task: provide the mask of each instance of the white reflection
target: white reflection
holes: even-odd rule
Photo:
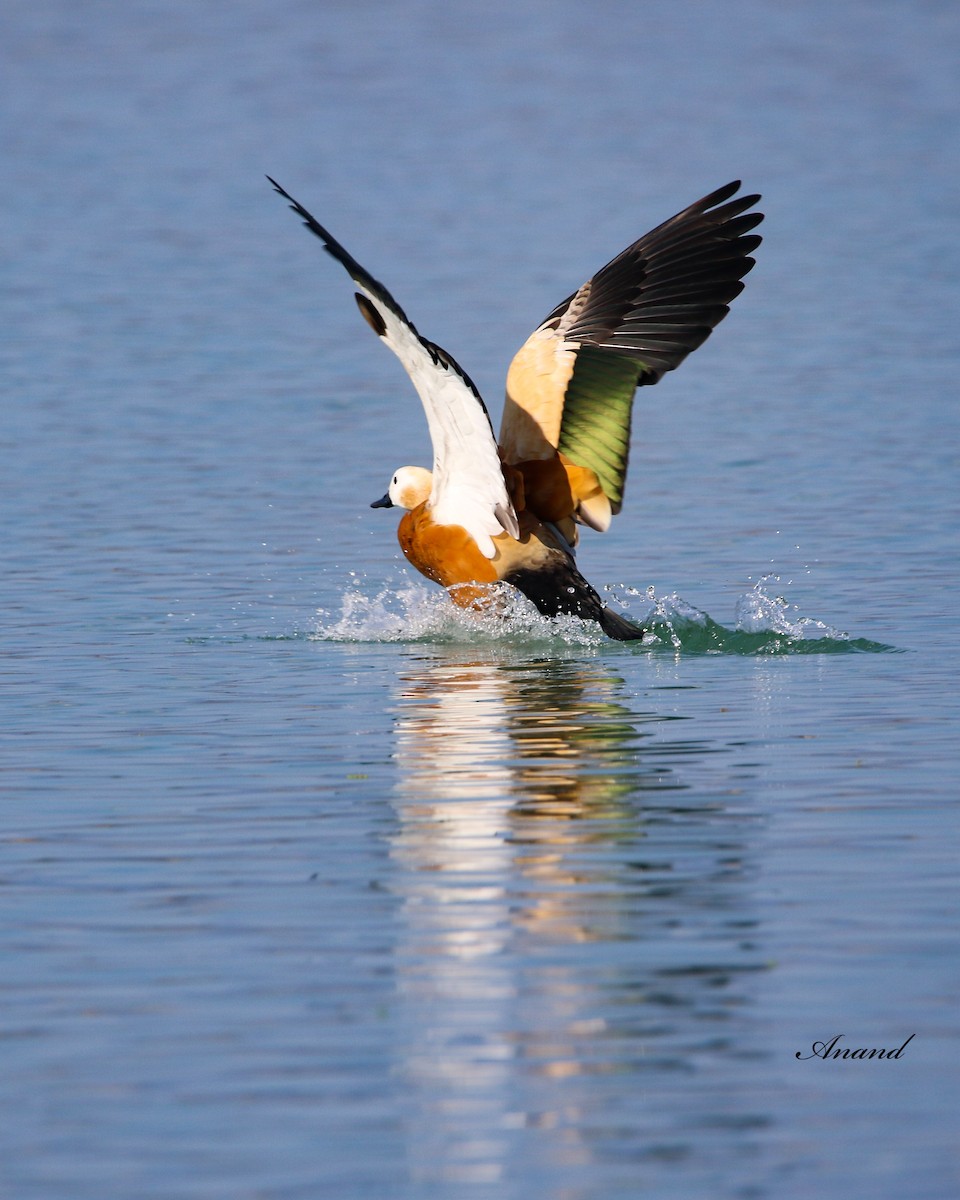
[[[554,1082],[584,1071],[578,1039],[602,1034],[604,1023],[590,1012],[595,993],[580,971],[558,964],[536,978],[537,1018],[533,1028],[515,1028],[526,968],[515,943],[518,938],[561,944],[606,937],[622,922],[621,899],[612,892],[587,917],[567,861],[585,837],[584,816],[617,820],[620,796],[635,787],[629,742],[637,733],[615,698],[620,681],[596,666],[561,662],[500,664],[447,658],[417,662],[397,684],[396,757],[400,768],[395,801],[401,824],[391,852],[404,866],[403,928],[397,947],[398,992],[409,1014],[407,1043],[398,1068],[411,1084],[409,1167],[413,1180],[495,1184],[505,1176],[516,1130],[532,1126],[550,1132],[551,1161],[573,1166],[591,1159],[578,1129],[581,1114],[569,1104],[529,1112],[517,1108],[517,1075],[540,1078],[553,1106],[558,1103]]]

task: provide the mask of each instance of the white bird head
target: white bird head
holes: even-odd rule
[[[371,507],[390,507],[397,506],[409,511],[415,508],[428,499],[432,490],[432,473],[425,468],[414,466],[405,466],[398,469],[392,477],[387,493],[380,499],[372,503]]]

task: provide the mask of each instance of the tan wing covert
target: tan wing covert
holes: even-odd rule
[[[653,384],[705,341],[743,287],[742,279],[755,264],[750,256],[762,239],[750,231],[764,218],[760,212],[746,212],[760,200],[756,194],[732,198],[741,185],[737,180],[696,202],[631,245],[552,311],[520,349],[510,364],[499,443],[504,461],[522,470],[530,505],[538,504],[537,479],[551,478],[553,506],[557,505],[555,473],[525,466],[559,458],[568,475],[570,515],[601,530],[621,508],[629,455],[633,396],[638,386]]]

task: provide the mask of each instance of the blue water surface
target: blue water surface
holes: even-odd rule
[[[955,618],[958,589],[959,21],[955,6],[930,0],[642,5],[606,0],[369,3],[40,1],[7,6],[0,43],[4,185],[0,456],[3,719],[0,723],[0,1196],[14,1200],[532,1200],[946,1197],[960,1194]],[[477,381],[496,420],[509,356],[555,304],[639,234],[732,177],[763,193],[765,244],[728,321],[676,373],[638,396],[626,505],[608,535],[583,537],[582,570],[651,630],[642,644],[611,644],[578,621],[545,622],[520,605],[495,627],[460,616],[400,559],[393,514],[369,510],[398,464],[431,460],[425,422],[409,382],[356,314],[349,281],[266,185],[267,171],[307,205]],[[897,1059],[822,1060],[811,1047],[841,1035],[840,1048],[902,1050]]]

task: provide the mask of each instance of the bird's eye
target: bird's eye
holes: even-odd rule
[[[398,483],[398,478],[395,474],[392,481],[393,485]]]

